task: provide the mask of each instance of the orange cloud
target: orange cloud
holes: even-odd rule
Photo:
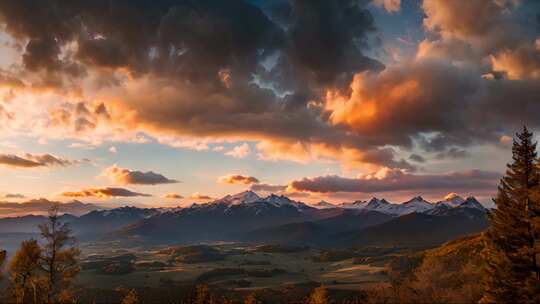
[[[103,198],[128,197],[134,197],[138,196],[147,197],[151,196],[150,194],[146,194],[142,193],[134,192],[130,190],[122,188],[105,187],[103,188],[91,188],[83,189],[79,191],[71,191],[61,193],[62,196],[80,198],[90,197]]]
[[[501,175],[496,172],[492,172],[477,170],[473,170],[458,172],[451,172],[440,174],[410,174],[398,169],[384,168],[378,171],[369,174],[365,174],[352,178],[333,175],[321,176],[290,181],[288,189],[294,191],[300,191],[316,193],[325,193],[348,192],[371,193],[399,191],[428,191],[437,190],[445,192],[471,190],[486,191],[484,190],[494,189]]]
[[[0,165],[17,168],[33,168],[37,167],[58,166],[62,167],[79,163],[88,160],[77,161],[73,161],[64,159],[48,154],[30,154],[28,153],[23,156],[19,156],[12,154],[0,154]]]
[[[213,197],[206,195],[202,194],[195,192],[197,193],[194,193],[188,198],[199,201],[204,200],[211,200],[212,198]]]
[[[164,195],[164,198],[169,199],[181,199],[185,198],[181,195],[176,193],[168,193]]]
[[[401,4],[401,0],[374,0],[373,3],[375,5],[383,8],[389,12],[392,13],[398,12],[400,9]]]
[[[236,174],[229,174],[218,178],[218,182],[226,184],[245,184],[243,185],[257,184],[260,182],[257,178],[249,176],[242,175]]]
[[[244,144],[234,147],[233,149],[225,153],[225,155],[231,156],[235,158],[240,158],[238,159],[244,158],[249,155],[251,151],[249,145],[245,143]]]
[[[494,55],[490,56],[491,63],[494,70],[504,72],[508,78],[513,80],[534,79],[540,79],[540,50],[537,45],[525,45],[515,49],[506,49]],[[536,42],[540,44],[540,38]]]
[[[103,175],[105,176],[115,183],[125,185],[132,184],[149,185],[164,184],[175,183],[179,182],[175,180],[169,179],[162,175],[151,171],[144,172],[140,171],[133,171],[125,168],[121,168],[115,165],[114,165],[104,170]]]

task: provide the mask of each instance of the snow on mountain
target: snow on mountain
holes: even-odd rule
[[[441,205],[445,205],[452,208],[458,206],[464,202],[466,201],[462,198],[462,197],[455,193],[450,193],[443,198],[445,199],[436,203],[436,206]]]
[[[421,197],[416,197],[406,202],[401,204],[395,204],[391,203],[384,199],[373,198],[367,202],[363,201],[357,201],[353,203],[340,205],[344,208],[353,209],[357,209],[375,211],[381,212],[386,214],[397,215],[402,215],[411,213],[416,212],[423,212],[432,208],[434,208],[432,204],[426,201]]]
[[[314,207],[321,209],[332,208],[336,208],[337,206],[328,202],[321,200],[321,201],[317,203],[312,205]]]
[[[259,201],[261,201],[261,199],[255,192],[251,191],[245,191],[232,195],[228,195],[224,197],[213,202],[214,203],[224,203],[230,205],[235,205],[247,203],[251,203]]]
[[[459,205],[460,208],[469,208],[476,209],[484,211],[487,209],[481,204],[473,197],[468,197],[464,202]]]
[[[277,207],[280,207],[288,205],[292,206],[298,209],[298,210],[309,209],[310,207],[303,203],[292,200],[287,197],[283,195],[277,196],[279,195],[276,195],[272,194],[267,197],[261,201],[269,203]]]
[[[396,206],[399,206],[396,213],[400,215],[408,214],[411,213],[416,212],[420,213],[434,208],[433,204],[425,200],[420,196],[417,196],[406,202],[402,204]]]
[[[358,200],[351,203],[347,203],[347,202],[339,204],[338,206],[342,208],[349,209],[364,209],[368,202],[366,201],[362,201]]]
[[[295,208],[300,211],[312,208],[303,203],[292,200],[285,196],[272,194],[264,198],[262,198],[252,191],[246,191],[232,195],[228,195],[222,198],[206,204],[193,204],[188,208],[197,211],[208,210],[216,208],[221,208],[223,205],[228,207],[223,211],[226,213],[230,212],[231,208],[241,207],[254,208],[261,212],[264,210],[272,207],[279,208],[286,206],[290,206]]]
[[[484,212],[486,211],[486,208],[481,204],[473,197],[469,197],[457,205],[458,199],[453,204],[449,203],[443,203],[446,201],[438,202],[433,209],[424,212],[431,215],[437,215],[442,216],[451,214],[462,213],[467,213],[467,214],[474,210]]]

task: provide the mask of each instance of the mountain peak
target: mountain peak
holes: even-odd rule
[[[413,204],[431,205],[433,205],[427,201],[421,196],[417,196],[410,199],[410,200],[403,203],[404,205]]]
[[[445,201],[454,201],[459,200],[464,201],[464,199],[456,193],[454,192],[450,192],[452,193],[448,193],[444,198]]]
[[[234,205],[238,204],[247,203],[252,203],[258,201],[262,200],[261,199],[256,193],[250,190],[248,190],[232,195],[228,195],[216,201],[217,202],[225,203]]]
[[[481,210],[485,210],[485,209],[482,204],[481,204],[477,201],[475,197],[469,196],[471,197],[467,197],[467,198],[464,202],[459,205],[459,207],[466,208],[472,208]]]
[[[330,203],[323,200],[322,200],[317,203],[313,205],[315,207],[324,209],[325,208],[332,208],[336,207],[336,206]]]

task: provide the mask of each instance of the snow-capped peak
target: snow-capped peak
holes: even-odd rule
[[[455,193],[449,193],[449,194],[445,196],[443,201],[438,202],[437,205],[444,205],[452,208],[460,205],[465,201],[462,197]]]
[[[259,201],[262,199],[254,192],[249,190],[247,191],[242,192],[232,195],[228,195],[216,201],[218,203],[224,203],[232,205],[245,204],[247,204]]]
[[[384,199],[379,199],[374,197],[366,204],[366,208],[370,209],[374,209],[386,206],[390,204],[389,202],[388,202]]]
[[[480,204],[474,197],[470,196],[472,197],[468,197],[463,203],[459,205],[459,207],[464,208],[471,208],[481,210],[485,210],[485,206],[484,208],[482,204]]]
[[[408,201],[401,204],[400,209],[398,213],[401,214],[406,214],[414,212],[424,212],[433,208],[435,206],[429,202],[425,200],[420,196],[417,196]]]
[[[336,206],[330,203],[323,200],[321,200],[321,201],[315,204],[313,204],[314,207],[322,209],[328,208],[332,208],[336,207]]]

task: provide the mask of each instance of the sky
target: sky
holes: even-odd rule
[[[451,192],[489,202],[511,156],[512,137],[525,125],[534,132],[540,128],[540,2],[529,0],[489,0],[467,1],[427,0],[338,0],[334,1],[264,0],[63,1],[8,0],[0,2],[0,193],[5,201],[20,202],[40,197],[60,201],[77,200],[115,205],[181,206],[251,189],[264,196],[272,192],[310,203],[322,200],[337,203],[381,197],[397,203],[418,195],[435,202]]]

